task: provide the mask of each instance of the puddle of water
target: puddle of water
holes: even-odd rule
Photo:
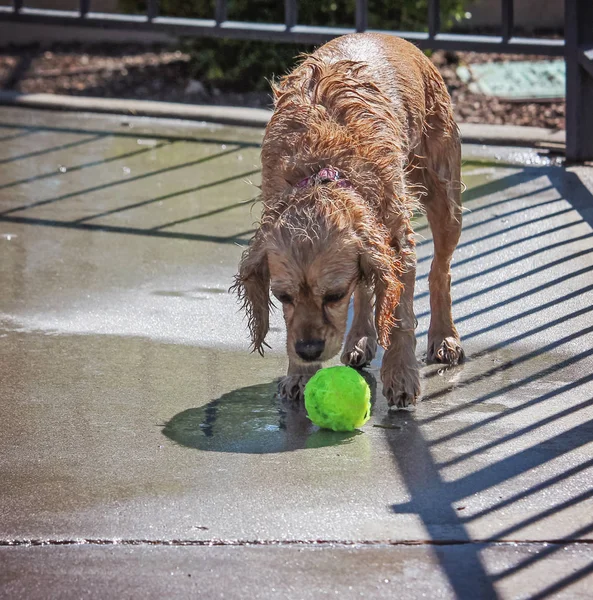
[[[465,170],[469,165],[480,167],[495,167],[499,169],[506,166],[561,166],[564,162],[563,156],[557,154],[552,150],[540,149],[536,149],[529,147],[505,147],[489,145],[478,145],[466,144],[464,147],[464,155],[462,164]]]
[[[283,401],[276,396],[276,381],[237,389],[225,394],[203,406],[189,409],[177,414],[167,422],[162,431],[164,435],[175,442],[184,446],[206,451],[257,454],[282,452],[308,448],[317,448],[351,443],[362,432],[336,432],[319,429],[307,419],[303,405]]]

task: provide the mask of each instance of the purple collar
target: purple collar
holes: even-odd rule
[[[298,182],[295,186],[297,188],[303,188],[319,184],[334,182],[336,182],[337,187],[344,188],[351,188],[352,184],[349,180],[342,178],[338,170],[331,167],[324,167],[314,174]]]

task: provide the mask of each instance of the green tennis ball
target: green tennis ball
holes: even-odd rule
[[[304,394],[306,411],[309,419],[319,427],[336,431],[352,431],[366,423],[370,417],[370,389],[364,378],[354,368],[343,366],[337,366],[319,370],[306,384]]]

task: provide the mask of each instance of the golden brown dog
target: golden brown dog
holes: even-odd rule
[[[375,356],[378,341],[386,349],[381,370],[384,394],[390,406],[405,406],[415,402],[420,392],[413,306],[416,261],[413,232],[410,221],[414,209],[424,206],[434,237],[434,256],[429,277],[431,316],[428,338],[428,360],[456,364],[464,355],[452,318],[449,264],[461,232],[460,140],[453,118],[450,98],[439,72],[415,46],[399,38],[380,34],[351,34],[333,40],[309,56],[274,88],[275,108],[262,144],[262,216],[259,228],[243,256],[235,286],[247,312],[253,348],[263,354],[271,307],[270,290],[282,305],[287,328],[288,376],[281,381],[280,394],[292,398],[300,397],[307,379],[328,359],[340,352],[345,332],[349,302],[354,294],[354,318],[341,355],[342,363],[361,369]]]

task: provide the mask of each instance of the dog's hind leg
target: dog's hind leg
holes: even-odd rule
[[[377,335],[374,323],[373,302],[373,293],[371,289],[361,282],[356,288],[354,294],[354,313],[352,325],[346,339],[343,352],[341,356],[341,362],[345,365],[360,369],[369,364],[376,355],[377,345]]]
[[[436,141],[428,140],[424,176],[427,195],[423,201],[433,236],[434,246],[434,255],[429,275],[429,282],[431,317],[428,336],[427,361],[432,362],[439,362],[453,365],[463,361],[464,354],[452,315],[450,262],[460,237],[462,225],[461,190],[461,152],[459,138],[455,129],[448,137],[442,137]]]

